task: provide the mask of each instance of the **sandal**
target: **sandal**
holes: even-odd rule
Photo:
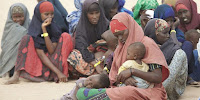
[[[187,84],[190,85],[199,85],[199,83],[194,80],[190,77],[188,77]]]

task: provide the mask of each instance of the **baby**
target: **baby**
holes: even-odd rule
[[[76,81],[76,86],[72,89],[74,90],[69,91],[71,92],[64,95],[64,96],[59,99],[61,100],[77,100],[76,95],[77,92],[79,88],[85,87],[88,88],[93,88],[97,89],[102,88],[108,88],[110,84],[109,78],[108,75],[104,74],[95,74],[97,75],[92,75],[86,78],[80,78],[80,79]]]
[[[121,67],[119,68],[118,73],[119,74],[124,70],[126,70],[130,68],[133,68],[141,71],[148,72],[149,68],[149,66],[143,62],[142,61],[142,60],[145,55],[146,51],[144,44],[143,44],[140,42],[136,42],[131,44],[130,44],[127,50],[127,61],[123,63]],[[147,88],[151,85],[148,82],[138,77],[132,76],[137,82],[138,80],[137,87],[142,88]],[[117,86],[123,86],[126,84],[120,84]]]

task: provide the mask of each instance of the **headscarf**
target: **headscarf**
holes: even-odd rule
[[[39,2],[36,6],[34,10],[34,14],[30,25],[28,30],[28,34],[32,36],[34,41],[35,46],[36,48],[44,50],[46,53],[47,51],[47,50],[44,39],[45,38],[41,37],[42,32],[43,34],[41,26],[43,22],[41,18],[40,7],[41,4],[46,2],[47,3],[51,4],[49,3],[51,2],[45,1],[42,2]],[[47,31],[52,42],[58,42],[58,40],[61,34],[61,30],[54,21],[54,18],[53,18],[51,23],[50,25],[46,27]]]
[[[155,9],[154,14],[154,18],[158,18],[163,19],[165,20],[166,18],[173,17],[175,21],[175,13],[173,9],[173,8],[166,4],[164,4],[159,6]],[[175,31],[176,29],[176,36],[178,40],[178,41],[183,43],[185,40],[184,34],[180,29],[176,28]]]
[[[81,53],[83,57],[83,58],[86,62],[90,62],[94,60],[94,54],[88,51],[87,48],[89,45],[95,43],[97,40],[101,39],[101,34],[102,34],[107,30],[109,26],[109,22],[103,13],[103,12],[100,5],[99,7],[100,9],[100,15],[99,20],[97,24],[98,25],[94,25],[90,23],[88,19],[87,14],[89,7],[93,4],[99,4],[97,0],[86,0],[83,5],[81,17],[79,21],[76,29],[75,44],[75,48],[79,50]]]
[[[140,16],[140,11],[143,10],[153,9],[157,8],[158,4],[157,0],[138,0],[137,3],[134,8],[134,18],[136,22],[140,25],[141,25]]]
[[[81,16],[81,12],[83,3],[85,0],[74,0],[74,4],[77,9],[78,10],[74,11],[66,17],[66,19],[69,23],[69,34],[73,34],[75,31],[77,25]]]
[[[29,13],[26,7],[21,3],[16,3],[11,6],[9,10],[7,20],[5,25],[3,34],[1,42],[1,47],[2,51],[0,57],[0,76],[1,76],[13,68],[15,64],[17,57],[17,53],[19,44],[22,37],[28,33],[27,29],[28,29],[30,23],[29,14]],[[25,18],[23,26],[22,26],[17,23],[15,23],[12,19],[12,12],[14,7],[16,7],[21,9],[23,10],[24,18]],[[17,14],[16,10],[15,11]],[[22,12],[21,10],[19,11]]]
[[[146,53],[144,59],[143,57],[142,61],[148,64],[158,64],[162,66],[162,81],[163,81],[168,77],[169,73],[167,66],[167,64],[163,54],[160,50],[156,43],[151,39],[145,36],[144,37],[144,33],[142,29],[131,16],[126,13],[122,12],[114,16],[112,20],[118,20],[118,21],[123,23],[128,29],[129,30],[129,34],[127,39],[124,45],[120,42],[118,42],[118,45],[114,52],[114,58],[109,76],[110,79],[112,84],[116,81],[115,78],[117,74],[119,68],[126,60],[127,53],[127,49],[129,45],[135,42],[141,42],[145,45],[146,49]],[[112,29],[113,25],[117,25],[119,24],[113,24],[111,27],[110,25],[111,29]]]
[[[121,12],[125,12],[132,16],[133,18],[133,12],[125,8],[124,9],[124,5],[126,1],[124,0],[118,0],[119,4],[118,11]]]
[[[59,27],[60,28],[62,29],[62,32],[69,32],[69,28],[68,23],[66,20],[66,18],[68,14],[68,13],[61,3],[60,2],[59,0],[46,0],[52,3],[54,7],[54,21]]]
[[[178,0],[176,4],[177,7],[178,4],[182,4],[186,6],[189,10],[191,14],[191,22],[188,24],[180,23],[179,28],[180,29],[184,32],[185,32],[191,29],[197,29],[195,28],[199,27],[200,23],[200,16],[197,12],[197,7],[196,3],[192,0]]]
[[[99,0],[99,3],[102,8],[105,15],[108,20],[111,20],[110,11],[112,7],[113,7],[116,2],[118,2],[118,0]]]
[[[165,4],[167,4],[175,8],[175,7],[177,0],[165,0],[164,3]]]
[[[145,35],[151,38],[158,44],[161,44],[157,41],[156,32],[156,27],[159,27],[163,29],[164,27],[165,25],[166,27],[167,22],[161,19],[153,19],[149,21],[146,26],[144,30]],[[171,37],[163,44],[162,44],[160,48],[164,55],[168,65],[170,64],[173,57],[175,53],[179,48],[180,50],[180,46],[178,44],[174,43],[174,42]]]

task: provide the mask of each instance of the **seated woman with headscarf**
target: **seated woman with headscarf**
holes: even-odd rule
[[[110,27],[112,32],[118,39],[118,45],[114,53],[114,59],[112,65],[111,70],[109,74],[110,81],[113,88],[90,89],[84,88],[80,88],[77,93],[77,98],[82,100],[95,99],[101,98],[102,99],[107,100],[111,99],[112,100],[165,100],[167,99],[167,95],[162,83],[168,76],[169,74],[166,61],[163,54],[159,48],[153,40],[145,36],[144,37],[144,33],[142,29],[132,17],[128,14],[124,12],[122,12],[114,16],[110,24]],[[145,72],[134,69],[135,68],[131,68],[128,70],[122,71],[116,79],[119,67],[126,61],[127,49],[130,44],[135,42],[141,42],[145,45],[146,49],[147,50],[144,58],[143,61],[149,65],[150,70],[149,72]],[[136,83],[135,79],[130,76],[133,75],[141,78],[151,83],[152,83],[156,84],[152,88],[144,89],[139,88],[135,85]],[[113,85],[117,82],[122,82],[130,86],[120,87],[114,87]]]
[[[70,35],[66,33],[61,34],[61,31],[53,20],[54,14],[54,9],[53,4],[47,1],[42,1],[37,4],[34,10],[34,14],[28,30],[28,35],[27,35],[23,37],[19,46],[17,59],[15,67],[15,71],[13,77],[6,82],[5,84],[13,84],[17,82],[18,82],[20,76],[29,80],[37,82],[50,81],[61,82],[65,82],[67,81],[68,73],[68,63],[66,59],[73,48],[73,45],[72,40]]]
[[[187,57],[185,53],[180,47],[177,42],[178,41],[176,38],[175,32],[170,32],[170,34],[169,35],[170,28],[168,24],[165,20],[159,19],[151,19],[147,24],[144,31],[146,36],[147,36],[153,39],[159,46],[164,55],[168,65],[169,65],[169,69],[170,73],[168,78],[163,82],[163,86],[165,87],[168,97],[171,100],[177,100],[184,91],[186,86],[186,82],[188,73],[188,70]]]
[[[4,30],[1,42],[1,49],[2,49],[0,57],[0,76],[4,75],[6,73],[12,69],[12,67],[14,71],[14,69],[15,64],[17,57],[17,53],[20,41],[22,37],[28,33],[28,28],[30,23],[29,14],[28,10],[27,9],[24,5],[20,3],[16,3],[11,6],[9,10],[7,19]],[[10,76],[12,76],[13,72],[10,72]]]
[[[200,29],[200,14],[197,13],[197,7],[196,3],[192,0],[178,0],[176,4],[176,9],[178,18],[180,19],[180,23],[179,28],[180,29],[184,32],[187,32],[188,30],[195,29]]]
[[[102,58],[103,54],[103,52],[101,52],[101,50],[94,52],[89,51],[88,47],[93,44],[97,41],[103,38],[101,36],[109,27],[109,22],[105,16],[97,0],[86,0],[83,4],[81,17],[78,24],[74,36],[75,34],[75,48],[68,58],[68,62],[70,63],[73,68],[72,72],[73,71],[79,71],[75,73],[76,75],[79,73],[81,74],[79,75],[84,75],[88,76],[93,74],[97,71],[98,73],[102,73],[103,68],[99,66],[94,66],[97,62],[96,63],[96,59]]]
[[[134,13],[133,11],[134,16],[135,17],[133,17],[138,24],[144,29],[144,28],[146,25],[146,23],[151,19],[147,16],[150,16],[147,14],[145,14],[146,10],[155,10],[153,9],[157,8],[158,4],[157,0],[138,0],[135,6],[134,7]]]
[[[155,9],[154,16],[154,18],[158,18],[163,19],[170,25],[170,31],[175,31],[176,33],[176,37],[180,43],[177,44],[180,44],[182,50],[185,51],[186,55],[187,55],[188,65],[188,74],[192,73],[194,64],[193,53],[193,49],[192,42],[186,41],[184,35],[184,33],[177,27],[179,26],[174,26],[175,21],[179,21],[178,25],[180,22],[179,20],[176,16],[175,18],[175,14],[173,10],[169,5],[164,4],[159,6]],[[189,77],[188,78],[188,84],[196,84],[196,82],[192,79]]]

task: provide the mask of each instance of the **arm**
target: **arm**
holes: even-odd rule
[[[158,68],[154,70],[151,72],[145,72],[132,68],[121,72],[117,78],[117,83],[122,82],[126,82],[124,81],[132,76],[130,75],[133,75],[137,77],[141,78],[149,82],[154,83],[161,83],[162,79],[162,73],[161,68]]]
[[[60,82],[66,82],[67,80],[66,81],[67,77],[55,66],[45,54],[43,50],[39,49],[36,49],[36,51],[43,64],[49,68],[49,69],[55,73],[56,73],[56,74],[58,77]]]
[[[180,46],[182,45],[182,43],[178,41],[177,37],[176,36],[176,32],[170,32],[170,36],[173,40],[174,42]],[[175,27],[179,27],[177,26],[181,23],[180,22],[179,18],[175,17],[176,21],[177,22],[174,22],[173,26],[172,24],[172,29],[170,30],[175,30],[177,28]]]
[[[49,54],[53,54],[56,48],[57,44],[58,43],[52,43],[52,42],[49,36],[48,36],[44,37],[44,38],[47,49],[49,53]],[[47,33],[46,26],[50,25],[52,20],[52,18],[49,18],[45,20],[42,24],[42,29],[43,33]]]

